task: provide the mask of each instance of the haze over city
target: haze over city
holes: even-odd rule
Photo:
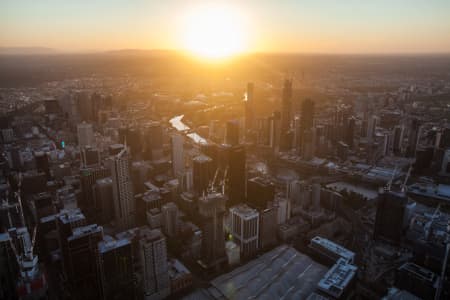
[[[98,51],[124,49],[157,49],[190,50],[197,48],[218,46],[230,39],[240,44],[231,46],[237,52],[362,53],[450,53],[450,25],[448,19],[450,3],[444,0],[357,1],[353,0],[343,2],[332,0],[308,1],[194,1],[147,1],[99,0],[86,3],[82,1],[62,1],[50,0],[38,1],[26,0],[22,1],[3,1],[0,5],[0,46],[5,47],[46,47],[68,52],[81,51]],[[197,35],[194,40],[186,41],[186,36]],[[212,35],[208,30],[216,31]]]

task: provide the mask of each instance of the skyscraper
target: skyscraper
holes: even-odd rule
[[[226,137],[225,141],[227,145],[228,144],[232,146],[238,145],[239,143],[239,122],[236,120],[229,120],[226,124]]]
[[[170,294],[170,286],[167,262],[167,255],[166,240],[163,234],[157,229],[152,230],[148,229],[141,232],[141,237],[139,241],[139,246],[140,258],[142,266],[143,276],[143,285],[144,299],[148,300],[159,299],[163,299]]]
[[[284,82],[282,93],[281,114],[281,126],[280,131],[281,129],[280,140],[280,151],[287,151],[290,143],[289,140],[289,135],[288,133],[290,129],[291,116],[292,108],[292,80],[286,79]]]
[[[180,134],[176,133],[171,137],[172,143],[172,163],[173,175],[176,176],[182,176],[185,168],[184,157],[184,151],[183,147],[184,141],[184,137]]]
[[[77,204],[80,209],[85,213],[88,219],[92,219],[95,208],[93,199],[94,195],[93,191],[93,187],[97,180],[104,178],[109,177],[111,173],[110,169],[102,166],[97,166],[90,168],[81,168],[79,173],[80,175],[80,181],[81,189],[82,193]]]
[[[266,209],[268,205],[268,203],[274,200],[275,191],[275,187],[273,183],[269,180],[261,177],[255,177],[248,180],[247,185],[247,204],[253,208]]]
[[[230,149],[228,176],[228,194],[230,205],[238,204],[245,200],[246,180],[246,152],[244,146],[238,145],[240,146],[235,146]]]
[[[103,231],[102,227],[95,224],[74,228],[72,235],[67,238],[67,255],[64,257],[67,277],[69,287],[69,291],[73,299],[98,299],[100,295],[100,280],[97,265],[98,244],[103,238]]]
[[[259,245],[259,214],[257,210],[251,208],[244,204],[241,204],[230,208],[231,220],[231,233],[235,241],[240,245],[241,255],[244,257],[250,257],[256,253],[258,249]]]
[[[95,141],[94,136],[93,125],[85,122],[81,123],[77,125],[77,130],[78,144],[80,148],[84,148],[86,146],[94,146]]]
[[[225,204],[227,200],[225,196],[219,193],[210,193],[201,197],[198,204],[199,208],[200,222],[200,226],[202,231],[201,264],[204,268],[208,269],[216,267],[217,268],[226,261],[225,250],[225,245],[223,227],[223,217],[225,210]]]
[[[394,130],[393,145],[393,151],[395,155],[399,155],[402,151],[402,145],[403,139],[404,127],[401,125],[397,125],[399,126],[395,126]]]
[[[110,239],[101,241],[98,244],[98,263],[100,282],[100,291],[101,299],[107,300],[114,299],[120,300],[125,299],[134,299],[133,268],[133,262],[132,243],[127,239],[123,239],[115,240],[111,238]]]
[[[193,181],[194,189],[195,193],[199,196],[207,192],[210,180],[212,180],[212,176],[214,175],[212,167],[212,159],[205,155],[199,155],[193,158]]]
[[[376,214],[374,230],[374,238],[385,240],[396,243],[399,243],[403,233],[405,212],[408,199],[403,193],[397,193],[392,191],[388,191],[379,195]]]
[[[130,165],[129,158],[128,149],[125,148],[118,154],[112,158],[111,167],[111,173],[113,184],[113,193],[115,218],[118,228],[124,230],[133,227],[135,223],[135,202],[134,198],[129,166]]]

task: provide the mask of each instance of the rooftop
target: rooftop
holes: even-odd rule
[[[238,268],[229,273],[219,276],[211,282],[213,287],[208,290],[213,299],[247,299],[251,297],[257,299],[304,299],[314,291],[318,282],[326,272],[326,268],[288,245],[282,245]]]
[[[315,243],[335,253],[344,258],[348,261],[353,259],[355,255],[355,253],[327,239],[317,236],[311,240],[311,243]]]
[[[104,241],[99,242],[98,247],[100,253],[104,253],[109,251],[115,249],[122,247],[131,243],[128,239],[123,239],[115,240],[113,239],[109,241],[104,240]]]
[[[340,258],[325,275],[320,281],[318,285],[318,289],[322,291],[331,296],[338,298],[343,294],[345,289],[356,275],[357,267],[353,265],[347,263],[347,261],[341,258]]]
[[[240,204],[230,208],[230,212],[232,212],[239,215],[243,218],[252,218],[258,215],[258,211],[257,210],[252,208],[245,204]]]

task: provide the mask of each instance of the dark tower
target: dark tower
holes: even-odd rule
[[[290,124],[292,107],[292,80],[286,79],[284,83],[282,94],[281,113],[281,123],[280,146],[280,151],[284,151],[288,150],[289,146],[289,136],[288,132],[290,128]]]
[[[254,84],[252,83],[248,83],[247,86],[246,98],[245,107],[245,130],[247,131],[253,129],[254,123]]]

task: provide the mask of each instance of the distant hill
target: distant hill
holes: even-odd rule
[[[0,55],[27,55],[48,54],[54,54],[58,53],[58,51],[54,49],[45,47],[0,47]]]

